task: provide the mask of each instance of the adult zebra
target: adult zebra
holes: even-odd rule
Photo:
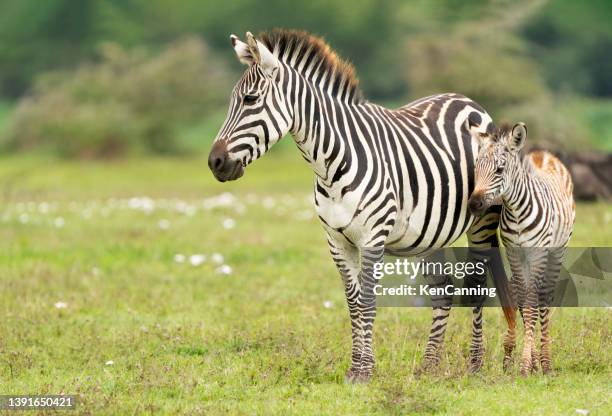
[[[368,381],[373,371],[372,329],[376,313],[375,297],[373,293],[373,264],[381,260],[384,253],[417,255],[431,248],[447,246],[467,231],[470,246],[483,256],[489,247],[498,246],[497,231],[500,210],[493,210],[477,219],[470,214],[466,203],[473,189],[473,173],[477,147],[465,125],[466,118],[486,132],[494,128],[491,118],[478,104],[459,94],[442,94],[421,99],[397,110],[390,110],[363,100],[352,66],[339,58],[324,41],[305,32],[277,30],[260,34],[258,41],[248,32],[246,44],[232,34],[231,41],[239,60],[249,67],[233,90],[228,114],[210,152],[208,164],[219,181],[235,180],[243,175],[245,167],[258,158],[287,133],[291,133],[304,158],[309,162],[316,176],[315,193],[316,211],[326,231],[332,256],[343,279],[352,327],[352,358],[346,381]],[[430,336],[425,350],[424,363],[427,367],[437,364],[451,304],[444,302],[434,309]],[[482,362],[482,307],[475,307],[473,313],[470,369],[477,370]],[[501,293],[507,293],[505,272],[497,267],[494,276]],[[501,265],[499,255],[492,255],[493,264]]]

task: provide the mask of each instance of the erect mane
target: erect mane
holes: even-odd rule
[[[359,87],[359,82],[353,66],[348,62],[340,58],[323,39],[310,34],[304,31],[279,29],[260,33],[258,37],[274,55],[282,61],[300,71],[306,76],[306,68],[312,68],[307,78],[312,79],[316,74],[326,73],[327,84],[333,83],[333,93],[343,91],[343,96],[352,102],[363,102],[363,97]],[[299,68],[295,68],[293,64],[305,61]]]
[[[493,138],[495,142],[498,142],[508,135],[511,134],[512,129],[512,125],[511,125],[507,123],[504,123],[494,130],[493,134]]]

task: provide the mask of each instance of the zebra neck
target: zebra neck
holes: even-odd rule
[[[363,110],[363,105],[341,101],[307,82],[301,92],[304,96],[295,100],[294,117],[291,133],[304,159],[309,162],[322,185],[330,187],[340,180],[344,173],[349,171],[351,159],[350,155],[351,147],[349,141],[358,139],[347,132],[345,125],[349,124],[354,125],[353,121]]]
[[[533,187],[533,181],[531,176],[522,162],[518,157],[514,162],[510,172],[508,172],[510,179],[507,188],[502,196],[503,203],[505,208],[512,213],[517,214],[524,208],[526,201],[530,196],[530,191]]]

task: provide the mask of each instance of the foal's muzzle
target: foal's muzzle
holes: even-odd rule
[[[244,168],[240,160],[230,160],[225,140],[219,140],[214,143],[209,155],[208,162],[209,167],[217,180],[223,182],[240,178],[244,172]]]
[[[485,200],[484,195],[475,193],[469,198],[468,203],[468,207],[471,213],[476,216],[480,216],[489,208],[489,204]]]

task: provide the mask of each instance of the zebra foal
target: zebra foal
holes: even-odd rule
[[[521,312],[524,324],[524,343],[520,365],[520,374],[525,375],[537,369],[538,354],[535,347],[536,325],[539,316],[541,331],[540,363],[544,374],[551,372],[550,329],[550,306],[561,267],[564,251],[571,236],[575,217],[575,206],[573,198],[573,186],[570,174],[560,160],[548,152],[534,151],[522,158],[520,152],[527,136],[526,126],[520,122],[511,128],[504,126],[490,133],[480,133],[471,126],[473,135],[481,144],[476,164],[475,189],[469,201],[469,207],[475,215],[481,214],[492,204],[501,200],[503,205],[500,222],[500,233],[502,241],[507,248],[507,253],[512,272],[512,287],[517,305]],[[510,324],[504,340],[504,369],[508,369],[516,342],[516,328]]]
[[[324,41],[305,32],[289,30],[274,30],[262,33],[257,40],[249,32],[245,43],[233,35],[229,38],[238,58],[247,68],[232,93],[227,117],[214,142],[208,160],[209,167],[219,181],[240,179],[248,165],[260,157],[286,134],[292,134],[297,147],[311,167],[315,177],[314,196],[316,212],[326,233],[331,254],[343,281],[351,324],[352,345],[351,364],[346,376],[350,383],[370,380],[374,366],[372,339],[377,300],[373,294],[373,267],[385,254],[416,255],[449,245],[466,233],[474,257],[491,256],[491,265],[501,265],[501,257],[490,248],[498,245],[497,232],[500,210],[494,207],[477,219],[468,211],[468,198],[472,191],[477,144],[464,125],[466,119],[477,122],[484,133],[494,127],[490,116],[475,102],[459,94],[442,94],[424,98],[393,111],[363,99],[353,67],[338,57]],[[431,329],[424,356],[425,368],[438,364],[451,305],[449,301],[434,308]],[[470,370],[477,370],[481,367],[483,354],[482,325],[482,306],[475,306],[472,317],[472,341],[470,349]],[[502,267],[492,267],[494,281],[503,293],[507,280]]]

